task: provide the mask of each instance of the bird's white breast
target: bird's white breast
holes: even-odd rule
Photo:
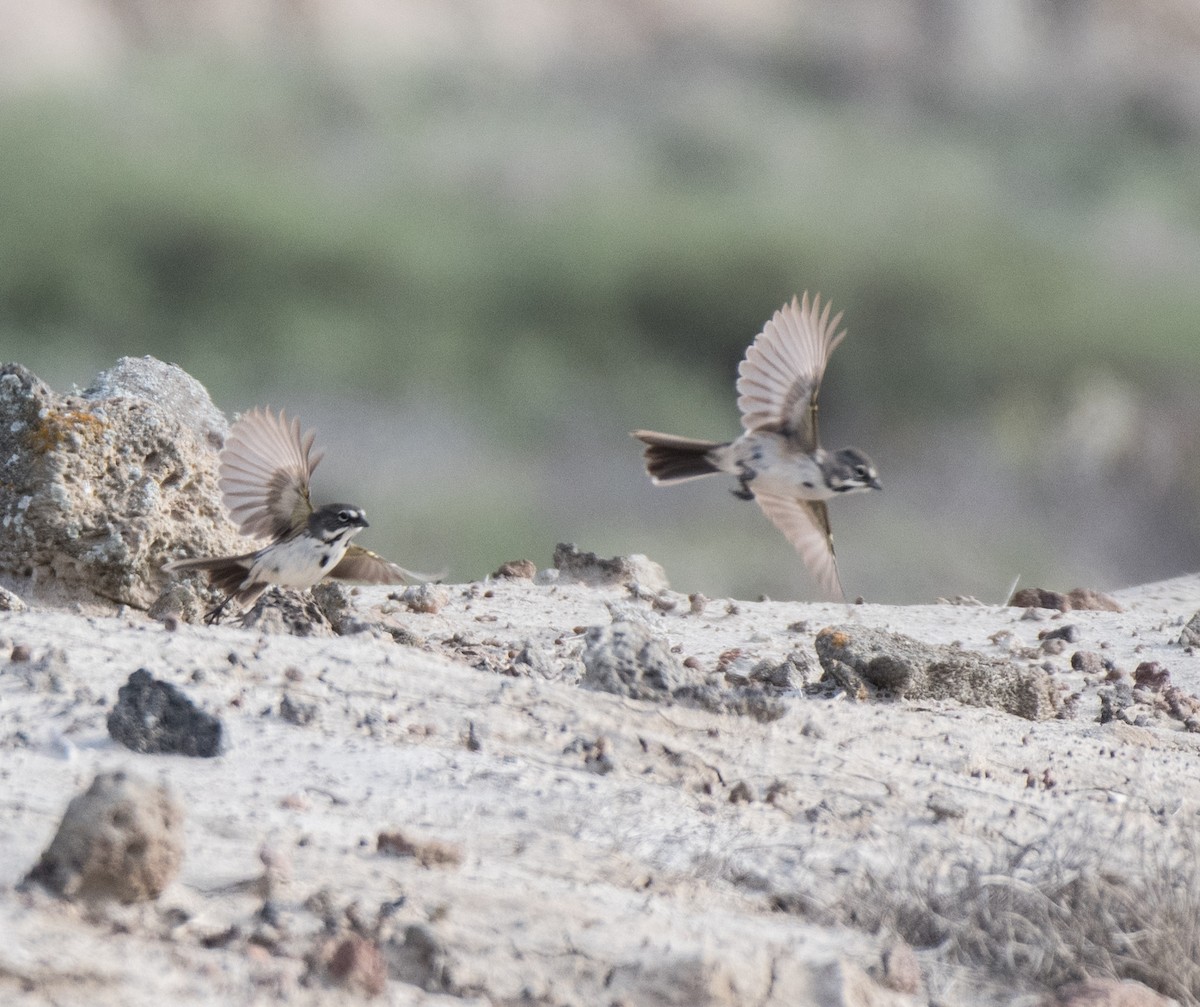
[[[726,449],[727,457],[722,465],[727,471],[739,472],[745,470],[754,473],[748,484],[753,492],[811,500],[829,499],[836,494],[828,486],[821,467],[813,456],[797,451],[785,437],[776,433],[759,431],[742,435]]]
[[[248,582],[268,582],[282,587],[297,588],[307,588],[316,584],[326,576],[344,556],[348,545],[348,539],[325,543],[307,535],[302,534],[293,538],[265,547],[256,554],[247,578]]]

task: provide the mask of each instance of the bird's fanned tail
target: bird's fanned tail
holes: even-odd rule
[[[644,430],[632,431],[632,436],[646,444],[644,459],[646,470],[655,483],[671,483],[697,478],[722,471],[709,457],[712,450],[726,446],[724,442],[692,439]]]

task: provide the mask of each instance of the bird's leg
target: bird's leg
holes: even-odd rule
[[[218,624],[226,608],[234,596],[229,594],[217,605],[209,610],[204,619],[205,624],[210,626]]]
[[[741,488],[737,490],[730,491],[736,498],[749,501],[754,499],[754,493],[749,487],[749,483],[757,474],[742,461],[739,465],[739,473],[738,478]]]

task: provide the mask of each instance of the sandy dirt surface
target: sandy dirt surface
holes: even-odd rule
[[[96,617],[47,607],[0,613],[0,1001],[9,1004],[391,1003],[396,1004],[1023,1004],[1083,971],[1156,981],[1121,957],[1072,973],[1062,938],[1013,925],[1008,962],[970,928],[981,891],[1034,889],[1065,864],[1080,877],[1113,872],[1152,883],[1172,865],[1200,806],[1200,734],[1191,699],[1200,689],[1200,660],[1179,639],[1200,605],[1200,578],[1191,577],[1114,594],[1124,610],[1058,612],[966,604],[905,607],[707,600],[626,583],[588,586],[544,570],[538,577],[409,590],[357,589],[347,595],[359,633],[303,637],[240,627],[156,623],[138,612]],[[157,900],[130,905],[62,899],[22,881],[52,839],[67,804],[100,773],[119,769],[167,786],[183,810],[183,867]],[[861,631],[886,630],[922,643],[972,651],[1048,681],[1053,713],[1036,721],[990,705],[864,688],[857,696],[825,675],[816,641],[827,626],[852,643]],[[110,739],[105,722],[120,688],[141,667],[222,721],[226,750],[215,758],[133,753]],[[605,661],[623,668],[614,638],[630,642],[646,680],[625,695],[603,690]],[[1156,988],[1189,1003],[1200,988],[1187,962],[1159,977]]]

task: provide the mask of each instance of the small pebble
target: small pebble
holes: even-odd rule
[[[730,803],[752,803],[755,799],[753,791],[749,784],[744,781],[740,781],[732,787],[729,794],[729,799]]]
[[[1074,643],[1078,641],[1080,634],[1078,628],[1075,624],[1068,624],[1052,629],[1048,629],[1040,631],[1037,639],[1046,641],[1053,640],[1061,640],[1070,643]]]
[[[1136,687],[1148,689],[1157,692],[1169,683],[1170,672],[1158,662],[1143,662],[1137,666],[1134,672],[1134,681]]]
[[[520,559],[503,563],[492,575],[493,578],[522,579],[533,579],[538,571],[535,563],[527,559]]]
[[[1087,674],[1100,674],[1105,670],[1103,662],[1099,654],[1091,651],[1076,651],[1071,657],[1071,666],[1073,670],[1080,671]]]

